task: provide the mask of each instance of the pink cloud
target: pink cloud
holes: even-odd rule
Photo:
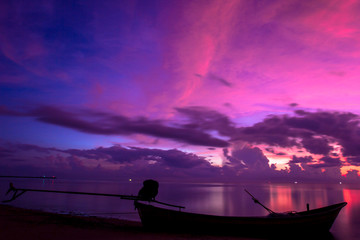
[[[145,145],[161,141],[158,145],[169,147],[173,144],[195,150],[188,145],[225,147],[238,139],[256,144],[285,147],[300,147],[312,154],[325,155],[333,152],[332,142],[337,141],[343,146],[342,153],[349,156],[347,164],[358,165],[358,137],[353,130],[358,128],[349,121],[343,121],[342,126],[350,140],[341,135],[341,126],[334,132],[330,132],[331,127],[324,122],[322,130],[308,129],[306,120],[315,125],[322,121],[321,114],[339,122],[347,111],[359,116],[359,66],[360,41],[358,16],[359,4],[355,1],[300,1],[189,1],[163,2],[156,4],[133,1],[117,4],[89,2],[79,5],[56,4],[45,0],[40,6],[32,3],[17,3],[10,6],[4,2],[0,8],[2,24],[0,30],[0,50],[4,59],[1,66],[5,73],[0,78],[5,90],[6,107],[0,109],[3,115],[32,117],[44,123],[60,126],[90,134],[107,135],[125,135],[130,143],[137,142]],[[63,108],[23,112],[12,109],[45,103]],[[292,113],[295,107],[305,109],[302,116]],[[234,157],[238,152],[229,148],[226,157]],[[86,112],[98,113],[97,117],[82,114],[80,110],[72,109],[82,109]],[[298,165],[292,165],[293,169],[299,170]],[[322,162],[327,166],[332,160]],[[320,171],[313,166],[312,172]],[[297,103],[290,108],[289,103]]]
[[[13,144],[6,144],[2,143],[0,147],[0,154],[4,160],[0,164],[0,174],[4,174],[4,168],[7,175],[12,174],[18,175],[22,173],[39,175],[45,173],[55,175],[60,178],[70,177],[75,178],[91,177],[91,179],[145,178],[170,179],[194,179],[218,181],[226,181],[240,179],[263,181],[291,181],[295,179],[299,181],[350,181],[357,182],[360,178],[355,175],[356,171],[349,172],[348,177],[341,177],[339,168],[335,166],[328,168],[324,171],[319,168],[314,168],[309,165],[304,165],[303,170],[292,167],[290,171],[278,171],[268,165],[268,160],[257,147],[245,146],[231,152],[224,152],[229,162],[222,167],[213,166],[203,157],[173,149],[167,150],[131,147],[125,147],[118,145],[88,149],[68,149],[44,148],[35,145]]]
[[[301,104],[324,108],[339,109],[347,103],[350,111],[354,108],[343,94],[356,99],[356,93],[350,91],[357,88],[359,83],[356,79],[359,73],[351,60],[343,59],[343,49],[347,47],[358,51],[360,47],[356,44],[358,37],[353,35],[354,44],[344,44],[338,36],[331,34],[352,24],[347,19],[336,22],[336,29],[332,32],[317,32],[318,28],[324,28],[321,24],[317,27],[320,22],[330,27],[333,23],[327,23],[327,17],[322,15],[321,11],[316,11],[306,4],[276,2],[257,8],[245,7],[243,13],[247,21],[241,22],[241,19],[235,18],[228,22],[231,33],[223,35],[218,45],[222,52],[214,51],[210,70],[235,83],[236,90],[213,88],[208,84],[198,85],[196,93],[190,96],[189,103],[194,103],[206,105],[209,101],[214,102],[236,102],[237,109],[243,111],[251,108],[254,112],[254,104],[262,102],[272,103],[276,105],[288,103],[292,101],[301,101]],[[329,76],[330,71],[340,71],[345,72],[347,77],[345,86],[337,76]],[[341,15],[334,16],[334,23],[348,12],[349,6],[340,7]],[[350,11],[351,19],[356,19],[355,11]],[[330,42],[330,45],[323,44],[324,41]],[[314,38],[318,43],[309,41]],[[256,18],[250,16],[256,12]],[[221,13],[220,17],[215,19],[221,22]],[[326,3],[321,1],[321,8]],[[225,33],[229,32],[225,26]],[[206,63],[208,58],[204,58]]]

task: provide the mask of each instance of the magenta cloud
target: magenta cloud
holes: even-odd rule
[[[340,175],[340,164],[338,159],[328,158],[322,158],[323,163],[313,164],[311,158],[295,158],[289,163],[290,171],[276,170],[273,166],[269,166],[269,161],[259,148],[246,146],[235,150],[230,153],[224,150],[224,155],[228,159],[223,167],[212,166],[206,158],[174,149],[167,150],[120,146],[102,147],[91,149],[61,149],[40,147],[35,145],[2,143],[0,150],[2,158],[0,174],[6,175],[26,173],[32,175],[40,174],[55,175],[59,177],[103,179],[118,179],[151,177],[163,180],[168,179],[182,179],[206,181],[291,181],[295,179],[299,181],[350,181],[358,180],[351,171],[349,178]],[[295,163],[300,163],[305,170],[301,170]],[[324,167],[327,171],[320,171]]]
[[[250,127],[241,128],[235,139],[243,139],[250,142],[257,143],[264,143],[272,146],[289,147],[304,147],[308,152],[316,154],[328,155],[333,148],[330,144],[337,143],[341,145],[341,150],[344,156],[358,156],[360,147],[359,143],[360,137],[359,132],[360,128],[359,116],[353,113],[325,111],[308,112],[301,110],[297,110],[293,116],[286,115],[274,116],[270,116],[266,118],[261,122],[257,123]],[[295,139],[301,139],[300,142]]]
[[[123,147],[119,145],[111,147],[102,147],[86,150],[75,149],[61,150],[53,148],[44,148],[33,145],[17,145],[16,149],[20,151],[28,151],[32,150],[44,154],[49,154],[53,151],[71,155],[72,162],[80,162],[75,159],[90,159],[94,161],[104,161],[115,165],[120,164],[130,164],[137,161],[144,161],[146,166],[151,161],[151,167],[158,166],[159,168],[184,169],[196,175],[191,169],[195,169],[214,174],[221,179],[221,170],[228,177],[245,176],[249,179],[259,177],[259,174],[271,178],[287,178],[296,174],[304,178],[314,179],[316,174],[325,175],[321,169],[333,169],[337,169],[335,176],[340,177],[340,167],[347,165],[359,166],[358,153],[354,147],[358,138],[359,127],[358,116],[352,113],[330,112],[321,111],[311,112],[296,110],[293,115],[287,115],[269,116],[260,122],[248,127],[238,127],[225,115],[209,108],[201,107],[176,108],[177,113],[182,117],[177,121],[168,122],[148,119],[144,117],[130,118],[121,115],[87,110],[63,110],[57,107],[44,106],[25,112],[12,111],[2,108],[1,116],[32,117],[38,121],[64,127],[89,134],[104,135],[122,135],[141,134],[187,144],[208,147],[213,150],[218,147],[223,149],[224,166],[220,167],[211,166],[210,159],[176,149],[167,150],[138,147]],[[265,144],[269,146],[266,150],[279,156],[285,156],[280,152],[275,152],[274,147],[293,147],[306,149],[310,156],[300,157],[295,156],[288,162],[289,172],[275,170],[275,166],[269,165],[269,161],[260,148],[256,147],[256,144]],[[342,155],[348,158],[347,162],[341,161],[337,154],[331,154],[334,149],[333,144],[339,144]],[[10,148],[3,147],[1,154],[8,158],[16,152]],[[238,147],[236,143],[240,140],[254,145]],[[311,154],[321,155],[321,158],[315,159]],[[82,167],[86,167],[86,161],[79,161],[83,162]],[[128,172],[132,168],[127,165]],[[136,166],[131,166],[136,170]]]
[[[213,147],[228,147],[233,142],[240,140],[256,144],[267,144],[268,146],[305,148],[309,153],[328,156],[334,148],[331,144],[339,144],[344,157],[354,157],[360,155],[360,135],[359,116],[351,113],[324,111],[309,112],[302,110],[296,110],[293,115],[270,115],[262,121],[248,127],[237,127],[228,116],[205,107],[175,108],[180,115],[185,116],[184,120],[168,122],[157,120],[152,120],[145,117],[129,118],[122,115],[86,110],[63,110],[57,107],[43,106],[30,111],[21,113],[2,108],[1,115],[32,117],[39,121],[64,127],[91,134],[110,135],[129,135],[137,133],[155,137],[168,139],[194,145]],[[210,131],[217,132],[219,137],[211,135]]]
[[[186,153],[176,149],[165,150],[133,147],[128,147],[126,148],[119,145],[106,148],[100,147],[100,148],[88,150],[82,150],[70,149],[62,152],[68,153],[74,156],[92,159],[105,159],[110,162],[115,163],[123,163],[132,162],[137,160],[141,160],[152,161],[154,165],[155,163],[171,167],[187,169],[202,165],[206,167],[210,166],[209,162],[205,161],[205,157],[200,157],[194,154]]]
[[[128,135],[138,133],[163,138],[169,139],[189,144],[213,147],[227,147],[229,143],[221,139],[212,136],[201,129],[197,129],[190,125],[176,126],[171,126],[163,121],[157,120],[151,120],[144,117],[140,117],[131,119],[125,116],[93,111],[83,111],[73,112],[64,110],[56,107],[46,106],[42,106],[27,112],[22,113],[8,110],[3,108],[0,113],[2,115],[32,117],[41,122],[64,127],[91,134],[112,135]],[[213,119],[209,119],[210,124],[212,124]],[[208,128],[212,129],[214,127],[210,126]]]
[[[15,143],[11,148],[3,147],[0,154],[7,158],[3,162],[32,169],[41,162],[77,172],[102,172],[106,177],[106,166],[121,166],[122,171],[145,171],[145,166],[164,177],[170,169],[174,175],[181,176],[174,170],[183,169],[188,176],[205,175],[241,177],[264,176],[276,178],[298,176],[316,179],[316,175],[339,177],[339,168],[354,170],[348,174],[354,176],[360,165],[359,92],[360,86],[359,75],[360,37],[359,2],[331,0],[325,1],[282,0],[266,1],[215,0],[201,1],[85,1],[81,2],[57,1],[17,1],[5,0],[0,2],[0,123],[2,127],[0,141]],[[280,171],[269,162],[282,162],[287,169]],[[31,155],[32,162],[28,162],[20,152]],[[257,174],[250,169],[258,169],[263,174]],[[144,168],[134,168],[135,162]],[[221,166],[210,165],[205,162],[211,162]]]

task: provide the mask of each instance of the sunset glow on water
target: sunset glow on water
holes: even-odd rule
[[[253,202],[250,196],[245,193],[245,188],[263,204],[275,212],[300,211],[306,211],[306,203],[312,209],[342,202],[348,203],[340,213],[331,230],[332,235],[338,240],[351,239],[355,240],[359,233],[358,225],[360,209],[360,188],[354,185],[316,184],[253,184],[233,183],[229,184],[219,183],[194,183],[182,184],[180,183],[160,183],[159,194],[156,199],[160,201],[186,207],[184,211],[205,214],[225,216],[265,216],[269,213],[263,208]],[[9,205],[33,209],[39,209],[52,212],[109,217],[140,221],[137,213],[134,209],[133,202],[109,197],[68,195],[64,194],[27,192]],[[25,188],[56,190],[136,195],[142,184],[141,182],[118,182],[102,181],[104,182],[59,180],[52,182],[48,180],[42,183],[37,180],[28,181],[16,180],[13,185]],[[1,180],[0,190],[5,193],[9,182]]]

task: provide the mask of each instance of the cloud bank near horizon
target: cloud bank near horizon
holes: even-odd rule
[[[102,164],[113,167],[142,175],[139,166],[146,166],[143,170],[149,167],[160,176],[164,176],[173,170],[168,176],[177,176],[174,171],[180,168],[184,175],[220,178],[229,178],[244,177],[250,179],[254,179],[265,176],[270,179],[290,179],[294,177],[309,179],[329,178],[331,173],[333,179],[342,179],[340,169],[344,166],[359,166],[360,152],[360,137],[359,116],[351,113],[324,111],[311,112],[302,110],[295,110],[293,115],[272,115],[267,117],[262,121],[247,127],[239,127],[227,116],[217,111],[202,107],[175,108],[177,114],[182,117],[177,121],[167,121],[153,120],[143,117],[131,118],[120,115],[86,110],[63,110],[57,107],[44,106],[22,112],[1,108],[0,114],[4,116],[31,117],[41,122],[60,126],[89,134],[112,135],[122,135],[141,134],[182,143],[212,148],[221,148],[223,152],[220,156],[223,160],[223,167],[213,166],[210,159],[177,149],[166,150],[153,148],[125,147],[117,145],[107,148],[102,147],[88,150],[72,149],[65,150],[46,148],[27,145],[11,145],[18,150],[41,153],[54,158],[54,152],[61,153],[58,158],[69,167],[91,169],[90,165],[96,165],[99,171],[103,168]],[[265,151],[274,153],[287,148],[297,149],[297,154],[289,157],[287,169],[277,170],[275,165],[269,166],[269,159],[264,155]],[[15,150],[11,153],[6,147],[2,147],[3,163],[22,165],[19,157]],[[28,161],[29,166],[37,164]],[[266,148],[257,147],[265,144]]]
[[[214,166],[204,157],[174,149],[167,150],[131,147],[116,145],[107,148],[101,147],[93,149],[61,149],[40,147],[35,145],[2,143],[0,148],[1,162],[1,175],[53,175],[63,178],[119,179],[124,180],[130,178],[134,179],[153,178],[162,180],[207,181],[269,181],[290,182],[297,181],[336,182],[340,181],[347,182],[356,182],[360,180],[356,170],[349,171],[346,176],[341,176],[339,159],[330,158],[322,159],[323,164],[316,164],[308,165],[314,160],[310,157],[298,158],[294,156],[289,163],[289,170],[276,170],[274,165],[269,166],[269,161],[260,148],[247,146],[232,151],[230,157],[229,153],[223,153],[227,160],[223,166]]]
[[[163,138],[194,145],[213,147],[227,147],[239,140],[254,144],[265,144],[271,147],[278,147],[287,148],[294,147],[307,150],[308,153],[326,156],[333,154],[335,150],[339,150],[344,157],[350,157],[355,165],[360,155],[360,117],[354,113],[333,111],[319,111],[313,112],[302,110],[295,110],[293,115],[269,115],[262,121],[248,127],[239,127],[226,115],[214,110],[204,107],[174,108],[183,118],[179,120],[166,121],[149,119],[145,117],[130,118],[123,115],[87,110],[64,110],[58,107],[48,106],[41,106],[28,111],[21,112],[8,109],[4,107],[0,108],[0,115],[6,116],[31,117],[41,122],[59,126],[90,134],[107,135],[120,135],[143,134],[158,138]],[[210,134],[215,131],[218,136]]]

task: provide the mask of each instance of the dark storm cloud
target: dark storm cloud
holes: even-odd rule
[[[351,165],[360,166],[360,156],[356,156],[358,157],[348,157],[347,160]]]
[[[290,162],[288,163],[308,163],[313,162],[313,158],[312,156],[308,156],[302,157],[293,156]]]
[[[155,164],[156,163],[171,167],[180,168],[191,168],[202,165],[205,166],[211,166],[208,162],[204,157],[200,157],[194,154],[186,153],[176,149],[165,150],[157,149],[153,149],[133,147],[126,148],[119,145],[106,148],[99,148],[87,150],[77,150],[75,149],[63,151],[74,156],[86,158],[91,159],[105,159],[110,162],[115,163],[123,163],[127,162],[130,163],[138,160],[142,160],[151,161]]]
[[[294,120],[290,126],[297,127],[306,131],[307,130],[311,131],[311,135],[326,136],[329,141],[335,141],[339,143],[342,147],[342,152],[344,156],[353,156],[360,155],[360,137],[359,116],[351,113],[333,112],[323,112],[321,111],[312,113],[303,111],[296,111],[301,117],[293,117],[292,120]],[[319,151],[324,148],[324,144],[319,144]]]
[[[231,151],[227,149],[224,149],[224,155],[227,161],[224,165],[221,170],[224,175],[225,179],[231,180],[232,179],[237,179],[255,181],[277,181],[275,180],[284,181],[288,181],[291,177],[292,173],[282,170],[280,171],[276,170],[276,165],[273,164],[269,167],[269,160],[263,153],[260,148],[247,145],[241,145],[236,147]]]
[[[225,148],[224,150],[223,148],[223,154],[227,161],[226,165],[231,166],[233,168],[239,169],[243,169],[246,168],[246,164],[240,159],[239,159],[236,157],[231,153],[230,153],[229,149]]]
[[[239,140],[253,144],[268,144],[267,150],[275,154],[282,154],[275,152],[274,147],[288,148],[295,147],[300,151],[303,147],[308,153],[337,157],[332,154],[333,148],[332,144],[339,144],[343,156],[355,159],[360,155],[360,137],[359,116],[351,113],[318,111],[312,112],[301,110],[294,111],[294,115],[270,115],[262,121],[248,127],[237,127],[228,116],[216,111],[205,107],[195,106],[191,107],[175,108],[178,114],[184,117],[176,122],[167,122],[159,120],[152,120],[145,117],[131,118],[125,116],[108,113],[83,110],[76,110],[66,111],[56,107],[44,106],[25,112],[17,112],[4,107],[0,108],[0,115],[34,117],[39,121],[74,129],[82,132],[105,135],[128,135],[138,133],[161,138],[170,139],[188,144],[212,147],[227,147]],[[350,163],[358,164],[354,159]]]
[[[303,147],[310,153],[327,155],[334,148],[329,144],[338,142],[342,147],[342,152],[344,156],[360,156],[360,137],[359,116],[351,113],[333,112],[326,112],[322,111],[314,112],[309,112],[301,110],[296,110],[294,116],[283,115],[277,116],[269,116],[261,122],[249,127],[241,128],[233,138],[249,141],[255,143],[264,143],[272,146],[289,147]],[[296,139],[302,139],[298,142]]]
[[[171,126],[160,120],[152,120],[142,117],[132,119],[124,116],[100,112],[86,111],[66,111],[56,107],[44,106],[25,113],[17,113],[23,116],[29,116],[34,117],[39,121],[73,129],[86,133],[106,135],[128,135],[138,133],[157,137],[170,139],[188,144],[215,147],[227,147],[229,143],[221,139],[213,137],[201,129],[194,127],[190,124],[186,126]],[[204,121],[212,125],[207,127],[207,129],[214,127],[217,123],[212,122],[216,117],[207,116],[212,118]],[[5,115],[9,115],[8,112],[3,109],[0,114]]]
[[[331,168],[335,167],[339,169],[342,165],[340,158],[334,158],[327,156],[320,158],[318,162],[315,161],[312,156],[308,156],[302,157],[293,156],[289,163],[290,168],[295,168],[299,167],[294,164],[300,164],[304,169],[309,168]]]
[[[270,169],[269,166],[269,161],[263,153],[260,148],[256,147],[243,147],[243,148],[236,150],[233,151],[232,154],[233,157],[243,162],[244,162],[247,167],[248,168],[252,170],[261,171]]]
[[[325,156],[327,157],[321,157],[323,158],[319,159],[320,163],[312,164],[308,164],[309,167],[316,168],[325,168],[334,167],[338,167],[342,166],[342,162],[341,162],[340,158],[335,158],[329,157]]]
[[[271,170],[269,166],[269,161],[265,155],[263,153],[260,148],[257,147],[243,146],[242,147],[236,148],[230,153],[228,149],[224,149],[223,151],[225,156],[228,161],[228,165],[238,170],[243,169],[245,169],[252,172],[255,171],[259,174]]]
[[[302,143],[303,147],[307,149],[310,153],[317,154],[328,155],[330,151],[334,150],[332,149],[334,148],[329,145],[330,142],[325,138],[317,138],[312,137],[308,138],[304,138],[301,143]]]
[[[51,174],[60,176],[77,177],[106,178],[112,177],[117,178],[130,177],[134,176],[143,177],[170,178],[175,179],[200,178],[216,180],[227,179],[234,179],[238,177],[239,171],[247,178],[252,179],[264,179],[270,177],[277,172],[268,166],[268,159],[264,156],[259,148],[245,147],[231,152],[224,148],[224,153],[230,161],[222,168],[210,165],[208,159],[190,153],[186,153],[176,149],[167,150],[132,147],[126,147],[117,145],[84,150],[76,149],[69,149],[65,150],[52,148],[45,148],[34,145],[10,144],[1,146],[0,151],[8,153],[0,162],[0,174],[4,174],[4,170],[15,173],[27,172],[27,174],[41,174],[42,171]],[[11,159],[17,159],[23,161],[19,166],[19,161],[15,162]],[[35,154],[32,158],[32,154],[38,152],[42,155]],[[7,149],[12,149],[11,154]],[[110,168],[103,168],[110,165]],[[6,168],[3,167],[5,163]]]
[[[284,156],[288,154],[284,152],[277,152],[272,148],[265,148],[266,151],[274,154],[278,156]]]
[[[311,156],[300,158],[295,156],[289,163],[290,171],[283,170],[277,171],[274,165],[269,166],[269,161],[259,148],[245,145],[232,150],[224,149],[224,156],[228,159],[223,167],[212,166],[206,158],[174,149],[169,150],[128,147],[117,145],[110,147],[101,147],[87,150],[46,148],[34,145],[12,144],[0,143],[0,154],[2,158],[0,162],[0,175],[43,175],[55,175],[61,178],[67,177],[72,178],[113,179],[124,179],[136,177],[142,179],[147,178],[168,179],[199,179],[215,181],[234,181],[240,179],[263,181],[276,180],[284,181],[301,179],[305,181],[322,180],[339,180],[344,181],[348,179],[342,179],[339,169],[341,164],[338,158],[324,158],[318,163],[314,163]],[[360,179],[351,173],[354,182]],[[303,170],[296,164],[301,164]]]
[[[248,141],[254,143],[265,143],[271,146],[291,147],[296,146],[300,146],[296,141],[296,140],[291,138],[297,135],[296,131],[290,128],[285,124],[284,125],[284,120],[282,116],[272,116],[265,119],[261,122],[257,123],[250,127],[241,128],[239,133],[232,138],[235,140],[241,140]]]
[[[189,129],[196,129],[202,131],[206,131],[213,130],[217,131],[220,135],[225,136],[230,136],[234,134],[236,130],[235,125],[229,118],[229,117],[223,114],[213,110],[204,107],[194,106],[193,107],[179,108],[175,108],[179,113],[187,117],[188,121],[188,124],[182,125]]]
[[[116,177],[129,177],[134,176],[142,178],[149,177],[166,178],[208,177],[220,177],[220,172],[218,167],[212,166],[206,158],[174,149],[165,150],[133,147],[125,147],[118,145],[105,148],[103,147],[85,150],[75,149],[69,149],[65,150],[52,148],[48,148],[32,145],[1,143],[0,154],[3,158],[0,162],[0,175],[8,172],[19,173],[27,171],[27,175],[36,174],[38,175],[41,171],[62,176],[99,178]]]

